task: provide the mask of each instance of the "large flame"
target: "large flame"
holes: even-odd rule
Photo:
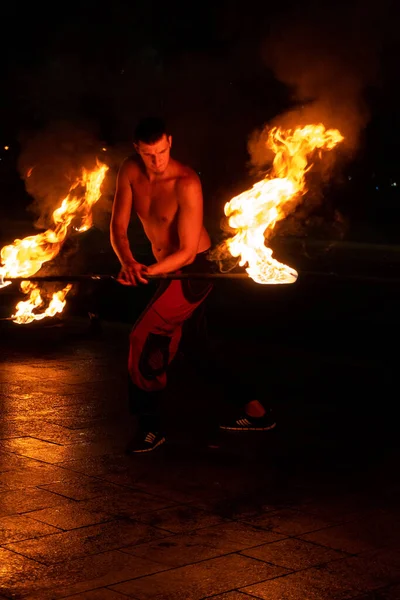
[[[52,260],[59,252],[71,228],[79,232],[88,230],[92,225],[92,207],[101,197],[101,186],[108,168],[105,164],[99,164],[96,168],[90,171],[83,169],[82,174],[71,186],[69,193],[52,215],[53,227],[37,235],[15,240],[13,244],[3,247],[0,253],[1,260],[0,273],[0,288],[9,284],[6,278],[21,277],[30,277],[37,273],[45,262]],[[41,295],[38,285],[30,282],[23,282],[20,289],[29,296],[28,300],[19,302],[16,307],[16,312],[11,318],[17,323],[27,323],[60,313],[66,304],[65,298],[72,287],[70,283],[62,289],[54,293],[47,306]]]
[[[270,236],[275,224],[293,211],[306,191],[305,175],[312,166],[309,160],[315,150],[330,150],[345,138],[335,129],[327,130],[321,123],[285,131],[275,126],[269,133],[266,145],[276,154],[269,174],[250,189],[233,198],[225,205],[224,210],[229,226],[237,232],[225,242],[232,256],[240,258],[240,266],[247,265],[246,271],[256,282],[266,284],[293,283],[297,278],[297,273],[294,269],[279,262],[272,257],[272,250],[265,245],[265,240]]]

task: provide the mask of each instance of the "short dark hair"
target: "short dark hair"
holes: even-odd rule
[[[167,135],[167,129],[165,121],[159,117],[147,117],[140,120],[135,129],[134,134],[134,139],[135,143],[142,142],[148,144],[152,144],[156,142],[162,138],[164,134]]]

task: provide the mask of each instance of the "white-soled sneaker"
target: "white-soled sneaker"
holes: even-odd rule
[[[137,433],[134,439],[129,445],[127,449],[127,454],[134,453],[141,453],[148,452],[152,451],[161,445],[166,441],[165,437],[161,433],[157,432],[141,431]]]
[[[222,430],[241,431],[266,431],[275,428],[276,422],[270,409],[268,409],[263,417],[252,417],[244,413],[238,418],[234,419],[230,422],[223,423],[218,427]]]

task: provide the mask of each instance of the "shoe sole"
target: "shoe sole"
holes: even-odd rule
[[[276,424],[277,423],[275,423],[271,425],[266,427],[243,427],[223,426],[219,426],[219,429],[223,430],[238,431],[266,431],[275,428]]]
[[[131,450],[127,453],[133,454],[134,453],[145,453],[150,452],[154,450],[159,446],[163,444],[166,440],[165,438],[162,438],[159,442],[150,448],[146,449]]]

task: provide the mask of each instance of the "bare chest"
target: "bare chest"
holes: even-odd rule
[[[146,182],[136,184],[132,186],[133,198],[133,208],[142,221],[156,225],[169,224],[174,220],[178,211],[178,204],[174,182],[163,182],[152,184]]]

